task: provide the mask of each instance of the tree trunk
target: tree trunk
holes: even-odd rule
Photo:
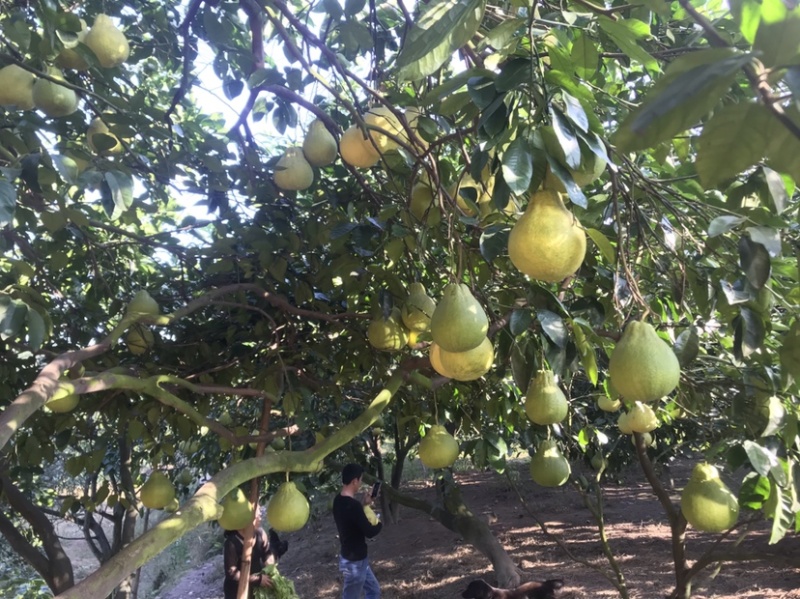
[[[405,495],[393,488],[385,489],[393,502],[422,511],[428,514],[451,531],[455,532],[489,559],[492,564],[498,584],[503,587],[517,587],[521,579],[521,573],[506,551],[494,536],[485,521],[475,516],[464,502],[460,489],[448,471],[437,481],[437,501],[435,505],[419,499]]]
[[[37,571],[56,595],[74,586],[74,576],[71,562],[63,548],[52,524],[45,514],[24,495],[11,481],[7,476],[3,475],[0,479],[0,488],[12,509],[29,523],[33,531],[42,543],[43,555],[24,538],[13,526],[10,520],[0,513],[0,532],[5,536],[16,552],[26,559]]]

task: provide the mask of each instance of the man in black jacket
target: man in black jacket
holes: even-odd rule
[[[342,472],[342,489],[333,501],[333,513],[338,531],[341,546],[339,568],[343,576],[343,599],[361,599],[363,591],[367,599],[378,599],[380,595],[380,586],[368,562],[366,538],[372,538],[382,530],[381,521],[374,525],[369,522],[363,508],[373,502],[369,493],[364,494],[360,500],[356,498],[362,483],[363,469],[360,465],[352,463],[346,465]]]

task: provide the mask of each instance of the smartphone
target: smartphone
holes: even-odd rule
[[[371,496],[373,499],[376,498],[380,490],[381,482],[379,481],[373,484],[371,492]]]

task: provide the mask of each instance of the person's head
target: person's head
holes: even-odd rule
[[[342,469],[342,482],[344,487],[351,486],[358,488],[361,484],[361,481],[364,471],[363,467],[355,463],[349,463]]]

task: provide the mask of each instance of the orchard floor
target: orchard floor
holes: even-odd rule
[[[495,578],[486,558],[423,513],[403,508],[399,522],[388,526],[370,545],[371,564],[382,586],[382,599],[433,599],[458,598],[469,580],[480,576],[491,582]],[[467,503],[475,514],[487,519],[493,532],[522,570],[524,580],[563,578],[566,582],[562,599],[593,599],[619,597],[603,575],[570,559],[556,544],[546,538],[505,477],[488,472],[457,473]],[[645,483],[620,486],[607,484],[605,511],[609,541],[627,579],[631,597],[643,599],[661,599],[673,588],[669,537],[660,506]],[[339,597],[336,536],[332,518],[325,514],[299,532],[286,535],[290,546],[280,565],[282,574],[294,581],[302,599],[333,599]],[[517,485],[531,510],[550,527],[550,531],[564,538],[572,554],[601,568],[608,566],[599,546],[596,526],[575,488],[543,489],[530,481],[524,468],[520,470]],[[773,567],[757,562],[724,565],[716,572],[708,569],[695,583],[693,597],[699,599],[800,599],[800,570]],[[177,585],[145,599],[221,599],[221,557],[212,558],[187,571]],[[698,544],[708,544],[712,537],[689,531],[687,538],[690,559],[699,555]],[[428,499],[435,497],[431,481],[410,482],[407,489]],[[762,522],[761,531],[746,539],[743,547],[766,547],[766,528]],[[681,489],[688,475],[690,463],[672,470],[675,485]],[[800,551],[800,538],[784,538],[785,551]]]

